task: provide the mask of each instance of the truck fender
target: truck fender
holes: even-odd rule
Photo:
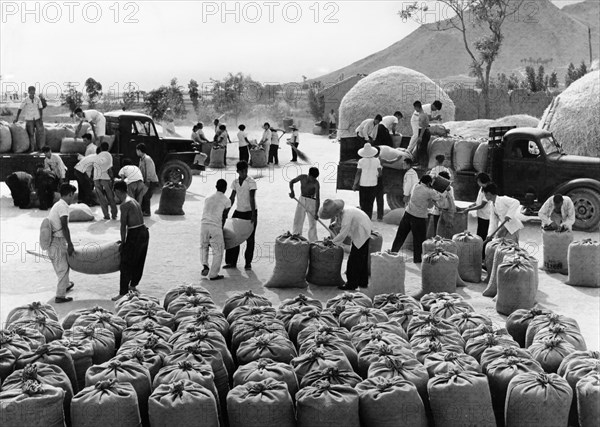
[[[573,190],[577,188],[588,188],[600,193],[600,181],[588,178],[579,178],[563,183],[554,189],[551,194],[560,194],[564,195]]]

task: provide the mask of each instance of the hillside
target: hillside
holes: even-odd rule
[[[526,10],[505,23],[505,38],[499,58],[494,64],[492,75],[503,72],[508,74],[522,70],[528,65],[538,67],[539,63],[523,61],[529,59],[546,61],[545,67],[547,72],[556,70],[561,81],[569,62],[580,63],[583,59],[589,64],[588,30],[587,25],[593,26],[592,48],[594,58],[598,57],[600,22],[597,18],[600,13],[600,2],[593,0],[567,6],[561,10],[549,0],[535,0],[535,9],[529,2]],[[419,71],[434,79],[454,80],[450,76],[460,76],[459,81],[469,74],[470,57],[465,51],[461,33],[457,31],[437,31],[437,23],[423,25],[403,39],[385,49],[353,63],[345,67],[315,79],[327,83],[336,81],[340,73],[349,76],[359,73],[369,73],[388,66],[399,65]],[[472,41],[480,30],[470,23],[469,33]]]

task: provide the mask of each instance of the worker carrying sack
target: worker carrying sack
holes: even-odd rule
[[[162,215],[185,215],[185,214],[182,208],[185,201],[186,192],[186,188],[183,184],[168,182],[163,186],[158,209],[155,213]]]
[[[468,231],[464,231],[453,236],[452,239],[457,245],[457,254],[459,257],[458,275],[465,281],[473,283],[477,283],[481,282],[482,269],[483,241],[479,236],[473,234]]]
[[[575,286],[594,287],[600,287],[600,270],[598,267],[600,264],[600,243],[591,239],[584,239],[584,240],[571,243],[568,249],[568,272],[569,274],[567,284]]]
[[[568,274],[568,249],[573,240],[573,233],[569,231],[556,231],[542,230],[543,254],[543,269],[551,273],[557,272],[563,274]]]
[[[4,390],[0,393],[0,413],[3,427],[18,427],[38,425],[42,425],[45,427],[64,427],[65,423],[65,418],[63,410],[63,401],[65,394],[64,390],[32,380],[28,380],[19,388]],[[43,415],[43,419],[39,418]]]
[[[376,252],[371,254],[371,274],[370,287],[374,295],[394,293],[405,294],[405,275],[406,265],[404,261],[404,256],[400,253],[387,251],[385,252]]]
[[[314,242],[310,244],[309,268],[306,280],[310,283],[319,286],[337,286],[342,285],[344,281],[341,275],[341,269],[344,256],[343,248],[334,244],[330,240]]]
[[[71,255],[68,255],[68,263],[70,268],[74,271],[85,274],[106,274],[116,272],[120,270],[121,257],[120,250],[121,244],[114,242],[100,244],[96,243],[91,243],[84,245],[80,248],[76,249]]]
[[[214,168],[225,168],[225,148],[212,146],[209,158],[210,158],[209,167]]]
[[[248,239],[254,230],[254,226],[251,221],[238,218],[228,218],[223,229],[223,234],[225,245],[224,249],[227,250],[239,246]]]
[[[537,292],[537,270],[526,258],[519,256],[513,256],[515,257],[505,258],[503,263],[499,265],[498,269],[496,311],[501,314],[508,315],[519,309],[531,309],[535,304],[535,300]]]
[[[333,426],[356,427],[360,427],[359,404],[359,399],[358,392],[352,387],[345,385],[334,385],[325,380],[321,380],[308,387],[301,389],[297,395],[297,427],[328,427]]]
[[[47,251],[51,247],[52,239],[52,230],[51,225],[48,218],[42,220],[40,227],[39,243],[41,249]]]
[[[457,255],[448,252],[438,247],[435,251],[427,254],[423,258],[421,275],[422,281],[422,290],[415,298],[419,298],[425,294],[432,292],[455,292],[457,280],[459,259]]]
[[[275,265],[272,276],[265,285],[266,287],[281,288],[305,288],[307,285],[306,280],[306,276],[309,260],[310,245],[307,239],[299,235],[294,235],[288,232],[276,238],[275,245]]]

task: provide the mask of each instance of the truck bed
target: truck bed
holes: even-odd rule
[[[34,175],[38,165],[44,165],[44,156],[42,152],[37,153],[8,153],[0,155],[0,181],[4,181],[11,174],[18,171],[22,171]],[[74,167],[78,163],[77,153],[58,153],[67,168],[67,180],[75,180]],[[117,155],[113,154],[114,164],[118,165]]]

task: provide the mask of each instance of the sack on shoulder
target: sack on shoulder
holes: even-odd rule
[[[45,218],[42,222],[40,226],[40,231],[39,242],[41,250],[47,250],[50,248],[52,240],[52,230],[51,225],[48,218]]]

